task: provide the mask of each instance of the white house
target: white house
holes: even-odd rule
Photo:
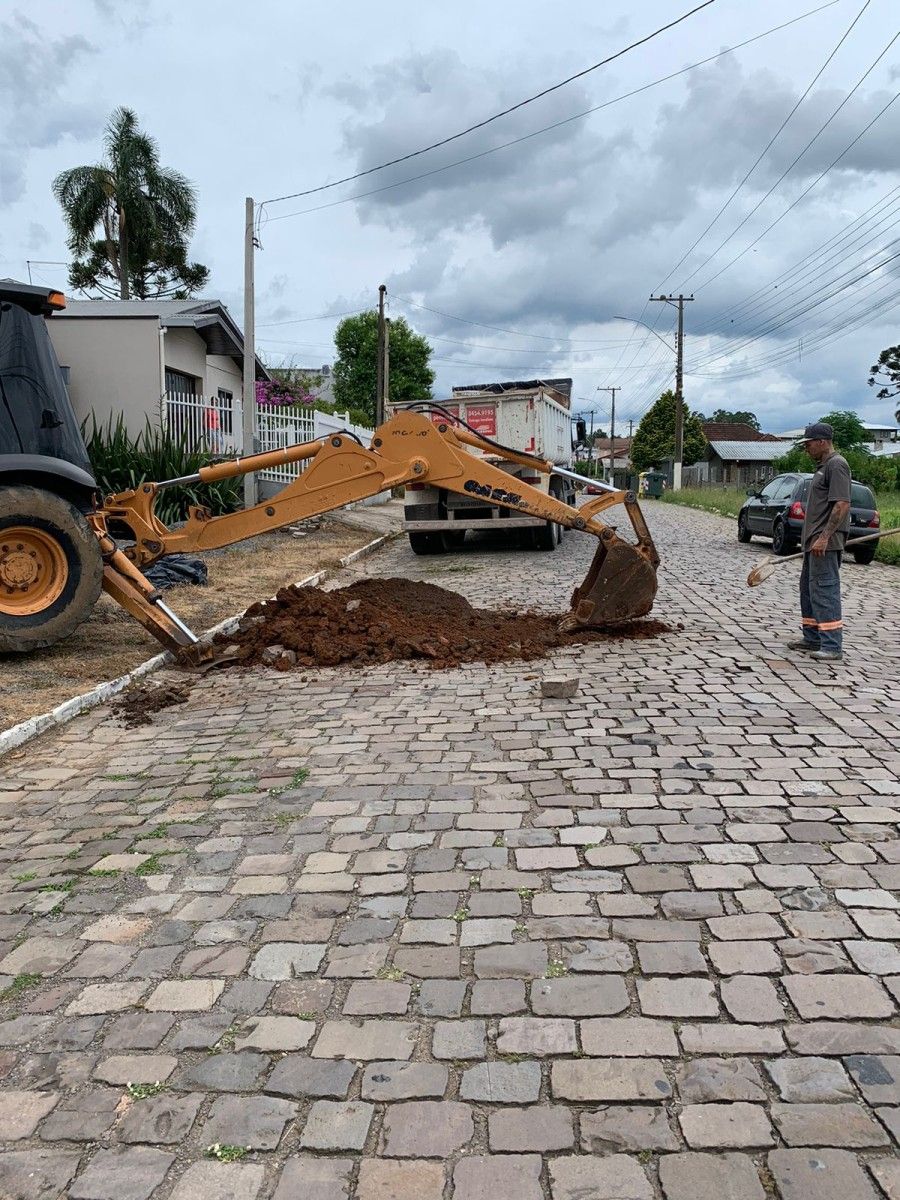
[[[174,433],[199,441],[205,439],[214,453],[239,449],[241,428],[243,334],[223,303],[217,299],[197,300],[68,301],[66,309],[53,315],[47,322],[57,357],[66,374],[70,397],[79,421],[94,415],[99,425],[122,414],[131,434],[140,433],[147,418],[160,419]],[[269,379],[267,369],[257,360],[256,379]]]

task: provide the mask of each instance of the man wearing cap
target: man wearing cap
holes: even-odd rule
[[[811,483],[801,538],[804,554],[800,583],[800,595],[803,637],[788,644],[789,649],[808,653],[810,658],[821,661],[840,661],[842,657],[842,618],[839,574],[842,554],[850,525],[851,473],[848,463],[833,447],[833,427],[823,421],[807,425],[802,441],[808,454],[818,464]]]

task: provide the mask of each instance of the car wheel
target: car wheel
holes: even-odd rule
[[[542,527],[534,530],[533,534],[535,548],[542,551],[552,551],[556,549],[559,543],[558,533],[559,529],[558,525],[552,521],[547,521]]]
[[[773,530],[773,540],[772,544],[773,552],[779,556],[785,556],[791,553],[795,548],[795,544],[793,539],[789,534],[782,520],[776,520]]]
[[[748,526],[747,521],[746,513],[742,511],[738,517],[738,528],[737,533],[738,541],[745,544],[750,542],[753,535]]]
[[[856,563],[860,565],[868,565],[874,560],[876,552],[876,544],[850,551],[854,558]]]

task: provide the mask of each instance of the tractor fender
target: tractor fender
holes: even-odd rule
[[[80,467],[66,460],[44,455],[24,454],[1,454],[0,459],[0,486],[31,485],[64,497],[82,511],[87,512],[93,508],[93,498],[99,487],[92,475]]]

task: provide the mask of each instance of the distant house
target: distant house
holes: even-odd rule
[[[143,430],[146,419],[161,420],[168,429],[197,443],[204,441],[217,454],[239,449],[241,428],[243,333],[220,299],[195,300],[69,301],[65,310],[53,315],[48,322],[51,339],[67,379],[70,396],[79,421],[94,415],[99,425],[122,415],[131,434]],[[257,360],[256,379],[269,379],[267,369]]]
[[[613,440],[612,447],[614,466],[615,470],[627,470],[630,464],[630,457],[633,438],[629,437],[617,437]],[[595,437],[594,442],[593,457],[600,462],[607,469],[610,462],[611,442],[609,438]]]
[[[689,469],[691,482],[704,482],[743,486],[769,478],[774,473],[773,460],[785,453],[787,448],[783,442],[773,438],[769,440],[714,440],[708,442],[703,460]]]
[[[706,421],[703,425],[703,431],[708,441],[758,441],[779,440],[776,435],[763,433],[748,424],[740,422],[728,422]]]

